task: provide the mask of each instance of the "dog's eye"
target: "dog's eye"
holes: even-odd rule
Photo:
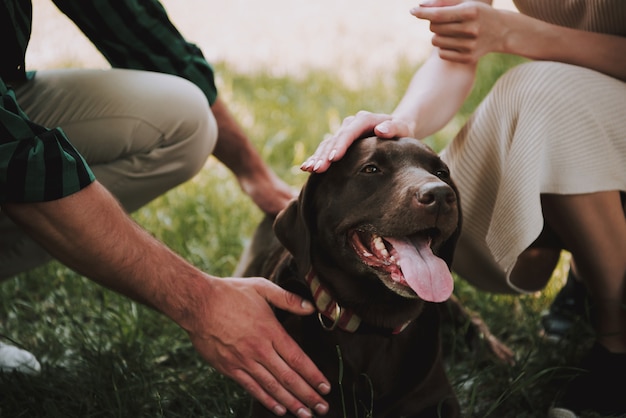
[[[449,171],[442,169],[435,171],[435,173],[434,173],[438,178],[443,179],[447,179],[451,176],[450,175]]]
[[[374,165],[370,164],[368,164],[362,168],[361,172],[369,174],[377,173],[380,171],[378,167]]]

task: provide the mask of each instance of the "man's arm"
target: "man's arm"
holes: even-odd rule
[[[121,1],[115,2],[78,2],[70,0],[54,0],[55,4],[83,31],[114,68],[126,68],[161,72],[179,76],[196,84],[205,94],[218,124],[218,138],[214,155],[234,173],[241,187],[261,210],[269,214],[277,214],[295,196],[290,187],[276,175],[262,159],[248,137],[230,113],[225,103],[218,98],[213,69],[197,46],[187,41],[172,23],[160,2],[155,0],[140,2]]]
[[[60,199],[37,203],[5,203],[1,209],[60,261],[98,283],[160,311],[185,329],[198,353],[219,371],[235,380],[267,407],[281,415],[286,408],[300,416],[309,416],[305,404],[323,414],[327,406],[316,390],[326,392],[330,387],[321,373],[277,322],[269,304],[301,314],[311,314],[314,308],[297,296],[285,291],[264,279],[223,279],[205,274],[185,261],[137,225],[123,210],[117,202],[97,181],[80,191]]]
[[[213,154],[218,159],[230,169],[236,177],[242,190],[247,194],[260,209],[266,213],[274,215],[283,209],[296,194],[264,161],[239,124],[232,115],[222,99],[219,96],[211,108],[218,125],[218,138]]]
[[[120,68],[160,72],[182,77],[197,85],[204,93],[211,105],[215,102],[217,95],[213,69],[197,46],[186,40],[170,20],[164,7],[158,0],[130,1],[107,1],[87,2],[68,0],[53,0],[56,6],[73,21],[103,55],[113,68]]]

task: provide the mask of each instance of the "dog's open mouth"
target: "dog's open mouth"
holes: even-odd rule
[[[453,288],[453,280],[447,264],[433,253],[431,248],[433,231],[425,231],[405,237],[382,237],[373,233],[360,230],[353,230],[349,235],[349,239],[356,253],[365,264],[385,273],[394,286],[398,285],[408,287],[423,300],[433,302],[443,302],[451,296]]]

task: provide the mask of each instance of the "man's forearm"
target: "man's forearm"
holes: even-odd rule
[[[237,177],[246,176],[251,164],[254,163],[261,163],[260,158],[240,126],[229,111],[222,99],[218,98],[211,108],[218,125],[218,139],[213,154],[218,159],[232,171]]]
[[[123,210],[114,197],[96,182],[86,188],[68,197],[48,202],[22,204],[7,204],[2,208],[7,214],[56,258],[71,268],[104,286],[161,311],[184,327],[184,319],[187,309],[193,302],[193,295],[199,293],[188,290],[194,286],[208,286],[207,276],[174,253],[136,224]]]

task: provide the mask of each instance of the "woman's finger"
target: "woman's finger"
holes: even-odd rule
[[[362,137],[374,134],[374,128],[382,122],[391,118],[391,115],[377,114],[365,111],[360,111],[356,115],[345,118],[339,130],[333,135],[328,136],[322,141],[313,155],[302,164],[301,169],[312,172],[322,172],[326,171],[332,162],[341,159],[351,144],[356,140]]]

